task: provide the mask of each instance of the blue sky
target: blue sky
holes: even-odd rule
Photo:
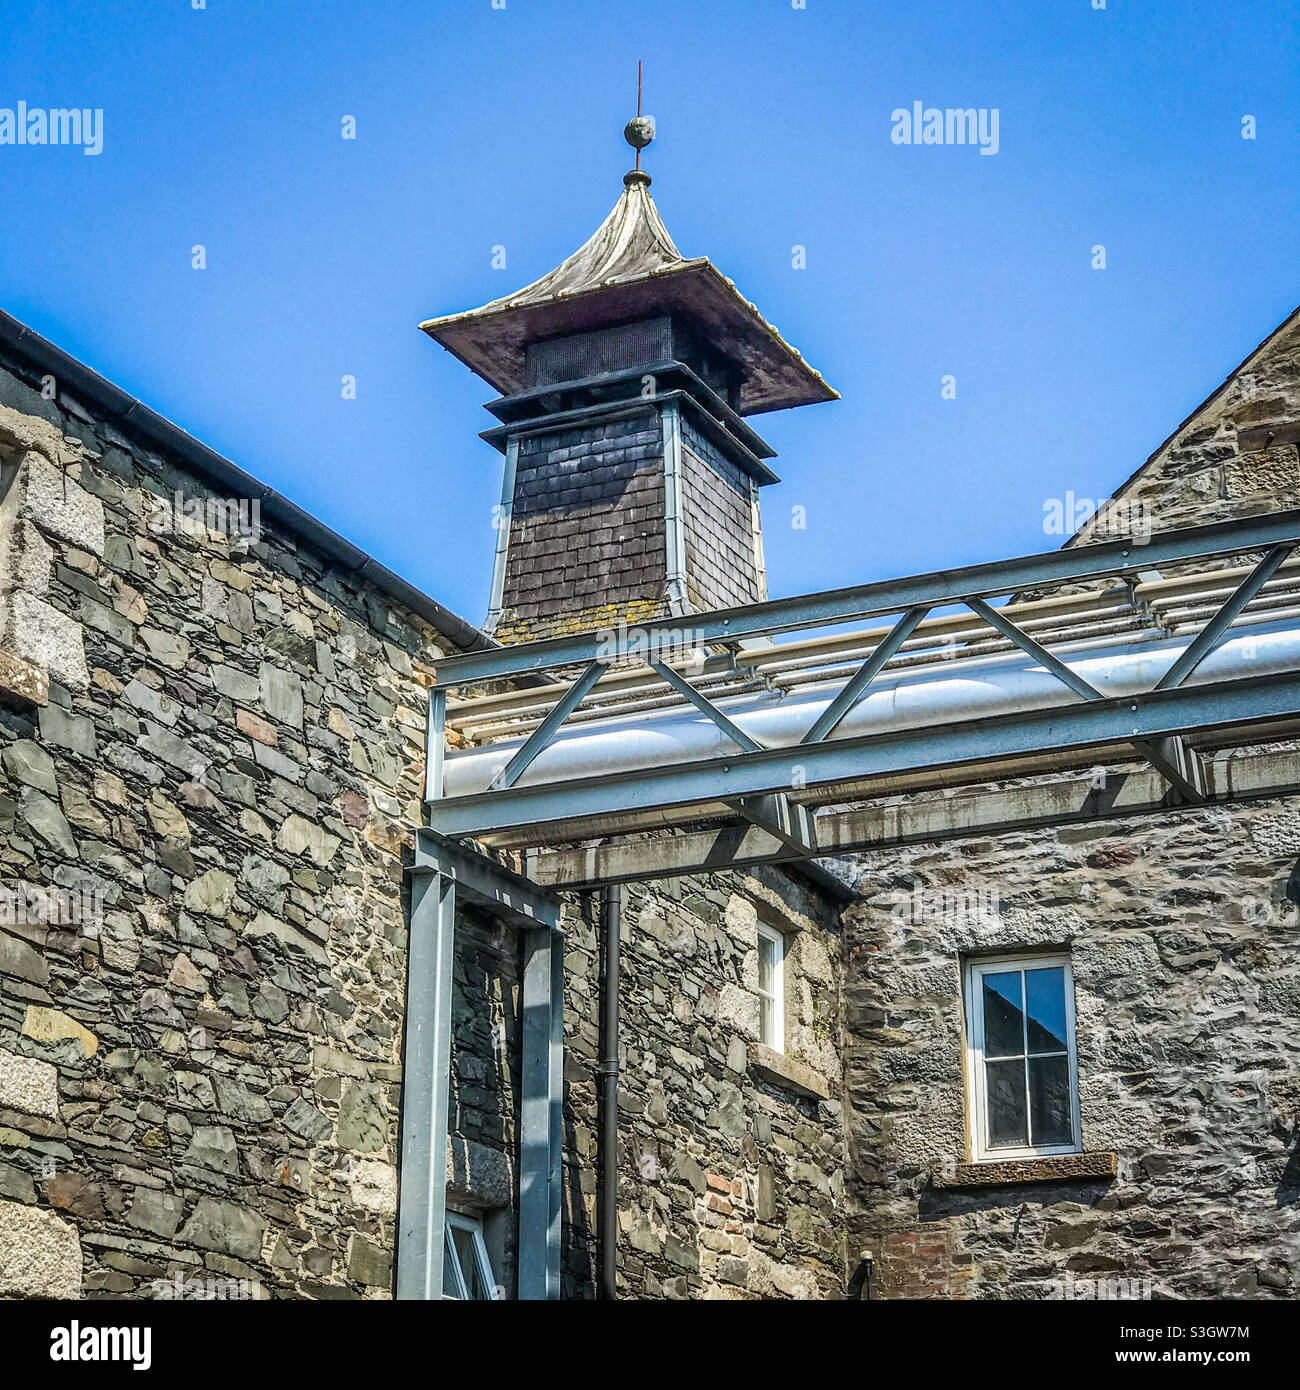
[[[55,0],[40,6],[1,0],[0,105],[103,107],[104,151],[0,146],[0,304],[475,622],[486,612],[500,457],[477,438],[492,390],[415,329],[420,319],[473,306],[536,278],[581,244],[613,205],[631,158],[620,131],[634,108],[637,58],[660,136],[645,157],[659,209],[684,255],[708,254],[844,395],[841,402],[753,419],[776,448],[782,483],[763,492],[768,570],[774,596],[1049,548],[1042,507],[1053,496],[1106,497],[1300,300],[1299,10],[1288,0],[1117,0],[998,5],[985,0],[656,0],[652,5],[588,0],[256,0]],[[1000,150],[892,144],[890,112],[914,103],[998,109]],[[193,245],[206,247],[207,269],[191,268]],[[356,400],[342,399],[342,376],[356,377]],[[1106,247],[1106,269],[1091,268],[1093,246]]]

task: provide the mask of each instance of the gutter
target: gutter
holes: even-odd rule
[[[310,547],[348,571],[374,585],[427,622],[460,651],[484,651],[500,645],[481,630],[419,590],[301,508],[2,310],[0,310],[0,343],[40,371],[54,375],[61,389],[95,406],[116,425],[187,464],[197,474],[237,495],[258,501],[264,515],[305,541]]]

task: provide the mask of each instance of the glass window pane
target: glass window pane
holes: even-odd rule
[[[459,1299],[463,1296],[460,1283],[459,1276],[449,1230],[449,1237],[444,1243],[443,1295],[454,1299]]]
[[[458,1226],[452,1226],[452,1236],[461,1269],[468,1291],[468,1297],[472,1300],[488,1300],[489,1293],[485,1286],[474,1245],[474,1238],[472,1232]]]
[[[760,1041],[769,1046],[773,1045],[775,1033],[775,1009],[774,1000],[770,997],[760,996]]]
[[[1036,1146],[1072,1143],[1072,1113],[1069,1079],[1069,1060],[1067,1056],[1029,1058],[1030,1103],[1033,1142]]]
[[[485,1269],[483,1259],[475,1258],[471,1297],[477,1300],[493,1301],[494,1292],[490,1281],[491,1277],[490,1270]]]
[[[759,989],[769,993],[774,992],[776,942],[768,937],[760,935],[759,940]]]
[[[1026,1105],[1024,1063],[1021,1059],[986,1062],[986,1084],[988,1119],[988,1146],[1023,1146],[1027,1144]]]
[[[1065,973],[1063,967],[1051,967],[1025,971],[1025,982],[1028,1023],[1028,1047],[1030,1052],[1067,1052]]]
[[[1024,1054],[1024,1041],[1022,1006],[1022,976],[1020,971],[983,975],[984,1051],[986,1056],[1003,1056]]]

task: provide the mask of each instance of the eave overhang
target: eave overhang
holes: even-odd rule
[[[706,258],[696,258],[630,283],[604,285],[529,304],[496,306],[426,321],[419,327],[505,395],[525,390],[524,355],[528,343],[666,314],[679,315],[692,323],[712,347],[740,365],[743,372],[737,404],[738,414],[746,415],[839,399],[839,395]]]
[[[736,408],[743,415],[838,399],[838,394],[706,257],[683,259],[668,235],[647,189],[647,176],[629,173],[624,194],[603,224],[588,242],[552,272],[517,292],[470,311],[426,320],[419,327],[506,396],[526,390],[525,349],[531,343],[664,315],[674,315],[691,323],[712,348],[738,365],[742,376]]]

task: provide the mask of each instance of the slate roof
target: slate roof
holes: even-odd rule
[[[689,318],[713,347],[740,364],[743,372],[737,408],[740,415],[835,399],[839,396],[784,338],[706,257],[684,258],[673,242],[650,195],[647,175],[637,172],[626,175],[624,192],[607,218],[585,244],[550,273],[522,289],[473,310],[425,321],[420,327],[505,395],[525,389],[524,353],[528,343],[667,313]]]

